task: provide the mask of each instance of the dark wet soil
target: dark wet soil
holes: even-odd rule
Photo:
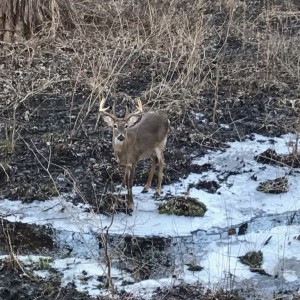
[[[172,276],[174,268],[174,257],[171,250],[173,242],[171,238],[167,238],[158,236],[147,237],[131,236],[123,236],[123,237],[111,235],[109,238],[109,246],[113,254],[119,258],[114,264],[113,266],[130,273],[133,278],[138,281],[148,279],[159,279],[162,273],[165,276]],[[103,239],[100,239],[100,253],[104,252]],[[130,282],[125,283],[130,285]]]
[[[61,287],[60,278],[57,274],[53,274],[50,279],[44,280],[36,277],[30,273],[25,273],[15,267],[1,262],[0,267],[0,300],[28,300],[39,299],[43,300],[50,299],[73,300],[83,300],[92,299],[84,293],[79,292],[71,285],[65,287]]]
[[[258,162],[265,164],[275,165],[282,166],[288,166],[294,168],[299,168],[300,166],[300,158],[299,153],[295,152],[283,155],[284,154],[277,154],[275,150],[271,149],[267,149],[267,150],[261,153],[255,157]]]
[[[175,286],[173,289],[165,291],[163,290],[158,290],[155,299],[181,300],[187,300],[202,299],[213,300],[224,299],[239,300],[246,299],[233,292],[228,292],[221,290],[211,292],[210,290],[206,291],[198,287],[199,288],[186,284],[181,284],[183,285]]]
[[[189,185],[189,188],[195,188],[200,190],[200,189],[212,194],[216,193],[220,186],[216,181],[202,181],[202,180],[195,183],[193,183]]]
[[[46,226],[42,226],[20,223],[22,222],[10,222],[4,219],[0,219],[1,228],[0,235],[0,254],[3,254],[12,252],[24,255],[27,254],[45,254],[50,252],[54,250],[55,246],[53,240],[52,233],[53,233],[52,229]]]

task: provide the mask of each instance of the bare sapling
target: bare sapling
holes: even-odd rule
[[[125,182],[128,192],[128,208],[133,210],[134,204],[132,190],[134,176],[137,162],[148,158],[152,161],[149,169],[147,181],[142,192],[148,192],[150,187],[157,164],[159,165],[158,185],[155,193],[158,197],[161,192],[161,185],[163,177],[164,161],[164,151],[166,144],[169,127],[169,122],[166,117],[158,113],[143,113],[143,107],[140,99],[138,99],[136,110],[129,114],[127,106],[124,118],[118,118],[115,113],[115,105],[113,106],[111,114],[107,112],[108,108],[104,108],[106,99],[102,98],[100,102],[99,109],[104,121],[113,128],[112,144],[116,160],[118,164],[125,167]]]

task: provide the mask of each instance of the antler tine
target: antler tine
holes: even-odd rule
[[[115,109],[115,101],[113,102],[112,113],[115,117],[116,116]]]
[[[143,107],[142,103],[140,99],[139,98],[136,106],[136,110],[131,113],[129,113],[126,117],[127,120],[133,116],[136,115],[141,114],[143,111]]]
[[[128,119],[127,118],[129,115],[128,107],[126,106],[124,119]]]
[[[141,101],[140,98],[138,98],[138,102],[136,107],[138,111],[139,110],[141,114],[143,111],[143,106]]]
[[[116,119],[114,108],[113,107],[113,112],[112,114],[105,111],[109,109],[109,107],[104,108],[105,101],[106,101],[105,97],[102,97],[102,98],[99,104],[99,112],[104,115],[108,116],[113,119]]]

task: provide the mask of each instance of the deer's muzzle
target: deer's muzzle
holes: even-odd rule
[[[118,141],[123,142],[125,140],[125,136],[122,134],[120,134],[117,138]]]

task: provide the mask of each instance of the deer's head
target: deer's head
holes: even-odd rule
[[[111,113],[106,112],[108,108],[104,108],[105,100],[105,98],[102,98],[99,108],[99,112],[103,115],[103,119],[109,126],[113,128],[113,143],[116,145],[122,145],[125,140],[126,140],[127,136],[127,132],[128,128],[134,124],[138,119],[143,110],[141,101],[138,98],[138,103],[135,111],[131,113],[128,112],[128,108],[126,108],[126,112],[124,118],[118,118],[115,113],[115,105],[114,105]]]

